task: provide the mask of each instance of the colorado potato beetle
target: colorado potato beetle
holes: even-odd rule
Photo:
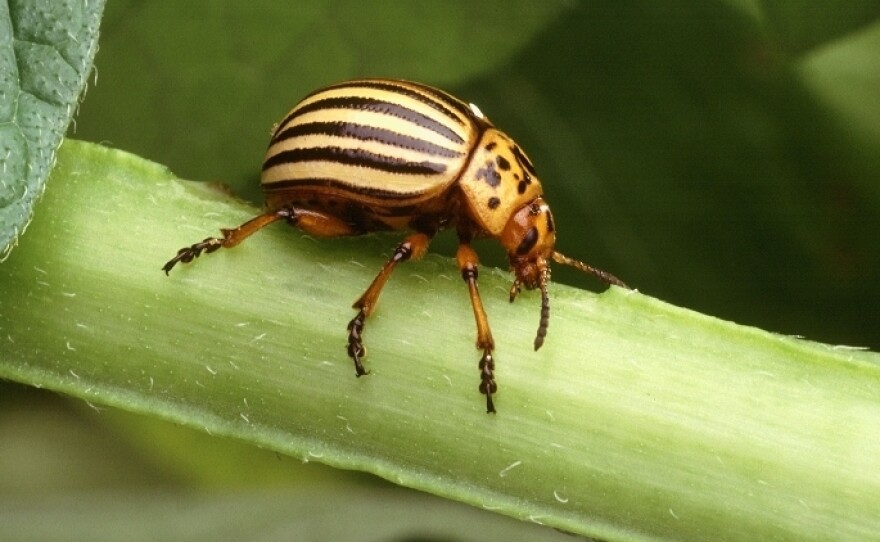
[[[300,101],[274,128],[262,168],[261,184],[267,211],[234,229],[221,229],[222,237],[212,237],[182,249],[162,267],[166,274],[179,262],[190,262],[201,254],[235,246],[263,227],[281,219],[312,235],[326,237],[363,234],[383,230],[404,230],[409,232],[353,307],[357,312],[348,325],[348,356],[353,360],[357,376],[368,374],[363,365],[365,321],[375,309],[380,292],[398,263],[423,256],[437,231],[455,227],[459,241],[455,260],[467,286],[476,322],[480,380],[479,391],[485,395],[487,412],[495,413],[494,342],[478,290],[478,257],[470,242],[479,237],[497,238],[506,251],[515,277],[509,294],[512,303],[522,288],[541,290],[541,309],[534,349],[542,347],[549,323],[549,260],[575,267],[605,282],[626,288],[615,276],[555,251],[556,227],[533,164],[517,144],[497,128],[475,107],[431,86],[402,80],[366,79],[339,83],[313,92]]]

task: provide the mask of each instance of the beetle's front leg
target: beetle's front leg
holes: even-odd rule
[[[415,233],[405,238],[396,248],[392,256],[384,265],[367,289],[352,306],[359,311],[349,323],[347,328],[349,333],[347,352],[354,362],[357,376],[363,376],[367,373],[362,364],[362,358],[366,356],[366,349],[363,343],[363,336],[366,318],[370,315],[375,308],[381,291],[397,264],[404,261],[421,258],[425,254],[432,238],[425,233]]]
[[[493,394],[498,390],[494,377],[494,361],[493,357],[494,343],[486,314],[482,304],[477,285],[478,271],[478,256],[469,244],[462,242],[458,247],[456,258],[462,277],[467,284],[476,322],[477,330],[476,348],[483,350],[483,354],[478,365],[481,377],[479,391],[486,395],[487,413],[495,413]]]

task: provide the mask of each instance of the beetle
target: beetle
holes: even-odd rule
[[[533,164],[518,145],[489,121],[478,108],[431,86],[403,80],[365,79],[342,82],[318,90],[306,96],[274,127],[262,167],[261,183],[266,211],[234,229],[221,229],[222,237],[210,237],[181,250],[161,268],[167,275],[178,262],[188,263],[202,254],[235,246],[265,226],[280,220],[318,237],[335,237],[387,230],[409,231],[365,291],[352,306],[357,312],[348,325],[348,351],[358,377],[367,374],[362,361],[367,353],[363,341],[366,320],[375,309],[381,291],[398,263],[423,257],[435,233],[454,227],[459,241],[455,259],[468,291],[476,322],[480,392],[486,396],[487,413],[495,413],[493,397],[497,390],[493,352],[495,345],[478,289],[478,256],[470,244],[477,238],[495,238],[505,249],[515,277],[508,296],[512,303],[523,288],[541,290],[541,311],[534,349],[542,347],[549,323],[549,261],[572,266],[609,284],[627,288],[623,282],[611,274],[555,251],[556,227]]]

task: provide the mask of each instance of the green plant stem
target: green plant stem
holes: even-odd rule
[[[0,268],[0,376],[230,436],[308,460],[372,472],[398,483],[557,528],[611,540],[869,540],[880,532],[880,359],[876,354],[812,343],[722,321],[616,288],[599,295],[556,284],[551,287],[552,314],[548,339],[539,353],[531,349],[539,314],[539,297],[526,292],[512,305],[506,300],[511,277],[500,270],[482,269],[480,286],[497,345],[498,415],[487,415],[479,393],[474,323],[465,288],[451,260],[432,255],[397,269],[366,329],[369,376],[357,379],[344,350],[350,307],[398,240],[395,236],[316,240],[278,224],[233,249],[206,255],[165,275],[159,269],[178,249],[240,223],[259,211],[205,186],[178,181],[163,168],[118,151],[69,140],[62,148],[47,192],[21,245]]]

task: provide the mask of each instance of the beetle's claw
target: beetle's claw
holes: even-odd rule
[[[513,283],[510,290],[509,298],[511,303],[516,299],[521,290],[521,283],[519,279],[514,279]]]
[[[487,413],[496,413],[492,395],[497,392],[497,385],[494,379],[494,361],[490,349],[485,349],[478,366],[481,374],[481,382],[478,390],[486,396]]]
[[[211,253],[217,250],[223,246],[223,240],[218,238],[205,238],[202,242],[180,249],[175,257],[168,261],[162,268],[167,276],[170,271],[178,262],[189,263],[201,255],[202,252]]]
[[[360,377],[370,373],[364,369],[361,359],[366,356],[366,348],[363,344],[363,334],[366,316],[364,309],[360,309],[355,317],[349,323],[347,327],[349,332],[347,352],[354,362],[356,371],[356,376]]]

